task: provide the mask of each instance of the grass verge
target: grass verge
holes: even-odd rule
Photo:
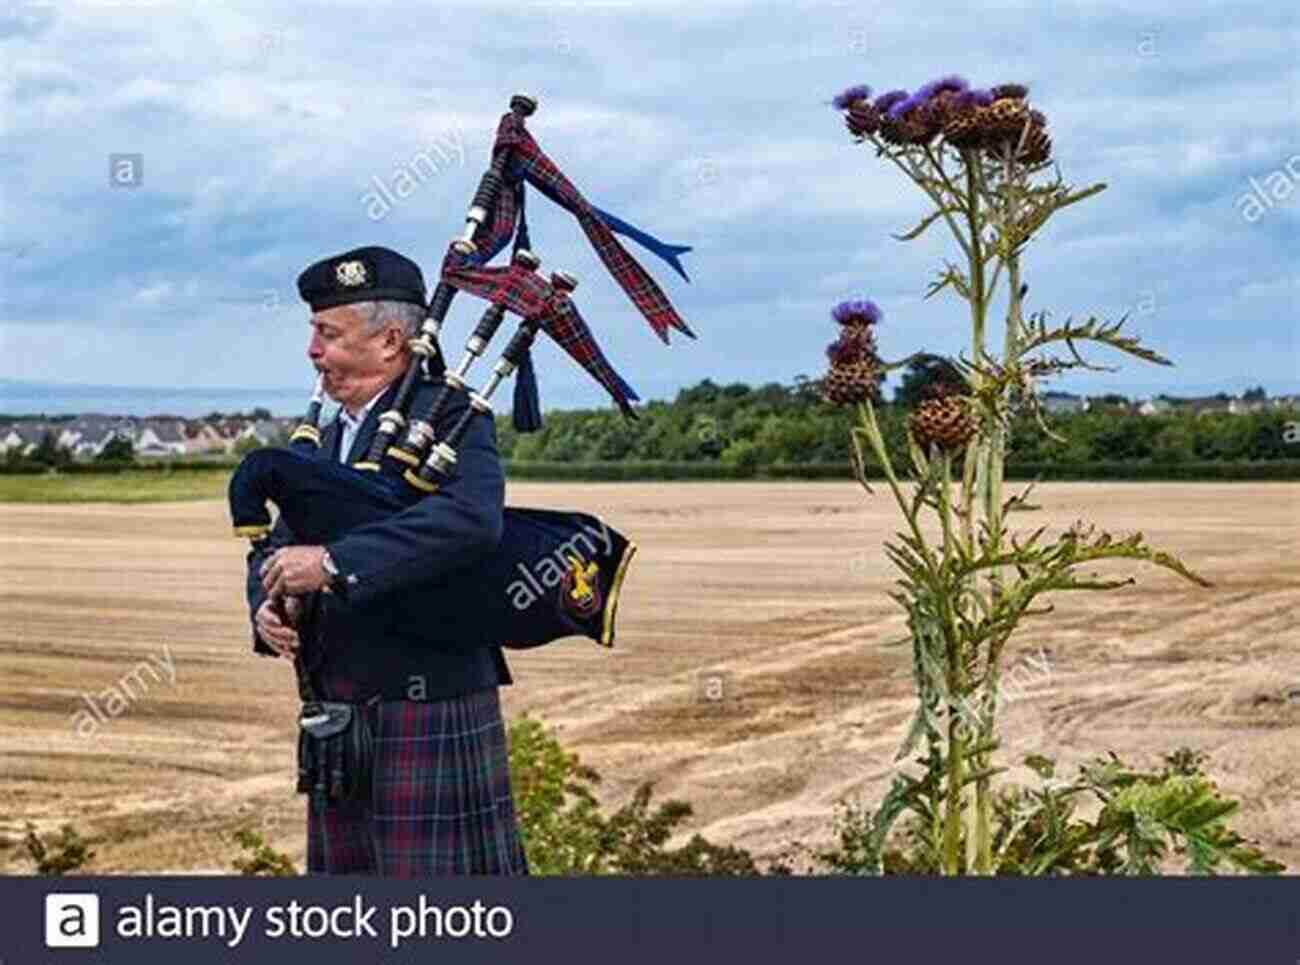
[[[58,503],[91,502],[133,503],[198,500],[225,498],[231,473],[229,468],[171,473],[155,471],[128,471],[114,474],[96,475],[90,474],[0,475],[0,502],[17,503]]]

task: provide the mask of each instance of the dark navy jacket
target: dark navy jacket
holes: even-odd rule
[[[299,632],[305,649],[321,644],[319,652],[303,651],[310,665],[325,655],[312,683],[318,689],[322,678],[348,682],[349,697],[360,699],[375,693],[419,699],[440,699],[513,682],[498,641],[483,639],[446,639],[439,634],[440,617],[421,605],[424,590],[495,549],[503,530],[504,478],[497,451],[495,425],[490,415],[476,414],[461,445],[451,480],[416,504],[380,522],[358,528],[326,546],[346,583],[345,592],[311,594]],[[394,381],[370,409],[353,442],[348,464],[363,459],[377,430],[378,418],[390,405],[399,385]],[[438,439],[446,436],[468,407],[468,393],[458,389],[435,426]],[[247,594],[253,616],[265,599],[258,571],[265,557],[250,553]],[[337,419],[324,429],[317,459],[336,461],[341,429]],[[421,381],[407,412],[425,413],[438,385]],[[278,521],[270,537],[273,548],[296,542],[284,521]],[[254,652],[275,656],[253,626]],[[395,475],[404,465],[385,458],[382,471]],[[343,694],[317,693],[326,698]]]

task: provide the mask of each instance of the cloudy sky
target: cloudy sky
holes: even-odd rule
[[[1110,185],[1103,193],[1056,216],[1027,253],[1028,308],[1066,316],[1130,314],[1126,327],[1177,364],[1165,369],[1100,348],[1090,358],[1118,371],[1065,376],[1049,386],[1074,392],[1234,392],[1260,382],[1273,393],[1300,391],[1296,246],[1300,196],[1300,26],[1292,5],[1258,2],[1128,4],[952,3],[513,2],[506,4],[174,5],[150,2],[6,3],[0,9],[3,144],[0,151],[0,378],[136,386],[308,388],[307,316],[293,282],[308,262],[363,244],[383,244],[410,254],[432,278],[486,163],[488,138],[512,91],[528,90],[542,101],[529,129],[591,201],[670,241],[689,245],[690,285],[632,246],[700,337],[662,346],[600,266],[574,220],[534,193],[529,222],[545,269],[568,268],[583,280],[576,298],[615,365],[644,398],[663,397],[702,378],[757,383],[820,375],[837,300],[870,296],[882,306],[881,353],[958,352],[970,341],[965,305],[950,296],[921,299],[934,270],[958,253],[938,226],[917,243],[893,240],[928,211],[915,186],[849,138],[828,99],[849,84],[909,88],[954,71],[978,85],[1022,81],[1048,118],[1065,180]],[[603,395],[550,345],[538,354],[545,405],[604,404]],[[438,162],[385,212],[367,195],[423,153]],[[479,305],[462,298],[453,309],[445,345],[454,358]],[[110,155],[140,155],[142,183],[130,188],[110,184]]]

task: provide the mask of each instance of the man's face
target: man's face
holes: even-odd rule
[[[351,305],[344,305],[316,312],[311,317],[312,334],[308,348],[308,355],[313,365],[324,378],[324,390],[330,398],[347,406],[359,407],[367,402],[390,376],[403,341],[395,326],[386,326],[375,332],[368,332],[363,318]]]

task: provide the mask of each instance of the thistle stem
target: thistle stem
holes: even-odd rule
[[[984,339],[985,311],[984,264],[985,259],[981,237],[979,208],[976,191],[976,175],[975,168],[978,163],[978,155],[971,151],[964,152],[967,181],[967,216],[971,242],[968,252],[970,298],[973,326],[973,339],[972,350],[975,361],[980,364],[985,360]]]
[[[942,473],[941,488],[939,496],[939,514],[943,532],[944,546],[944,563],[948,562],[952,555],[953,536],[951,518],[952,511],[951,492],[951,454],[945,449],[940,456]]]
[[[962,794],[964,751],[960,721],[950,707],[949,712],[948,730],[946,799],[945,804],[943,854],[943,872],[948,875],[960,874],[961,842],[963,821]]]
[[[938,566],[928,545],[921,534],[916,518],[903,494],[874,414],[874,408],[869,399],[859,403],[859,416],[865,427],[869,439],[899,505],[909,522],[913,535],[921,549],[931,577],[937,581],[939,575]]]

